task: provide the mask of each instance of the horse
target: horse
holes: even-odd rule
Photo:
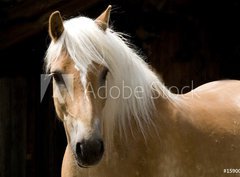
[[[231,175],[239,176],[240,160],[240,80],[217,80],[202,85],[187,93],[175,94],[168,89],[153,68],[145,62],[142,56],[132,46],[124,34],[114,31],[109,25],[111,7],[110,5],[95,19],[82,16],[72,18],[68,20],[63,20],[59,11],[53,12],[49,18],[49,33],[51,41],[45,55],[46,72],[53,77],[53,97],[56,114],[63,123],[67,140],[67,144],[62,163],[61,177],[214,177],[219,177]]]

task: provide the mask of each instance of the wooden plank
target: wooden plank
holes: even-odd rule
[[[9,168],[10,167],[10,163],[11,157],[9,151],[9,150],[11,147],[11,138],[10,140],[11,134],[11,119],[9,115],[11,111],[10,108],[11,103],[10,102],[10,96],[11,92],[9,89],[10,84],[11,84],[9,80],[5,78],[1,78],[3,79],[0,79],[0,176],[2,177],[7,176],[11,176],[11,172]]]
[[[27,83],[26,79],[20,77],[18,78],[1,78],[0,81],[0,145],[1,143],[0,150],[0,176],[12,176],[25,177],[26,145],[26,129],[27,107]]]
[[[27,104],[27,98],[28,100],[27,93],[27,83],[25,78],[15,78],[10,81],[12,81],[11,86],[11,99],[10,97],[11,103],[11,169],[11,176],[25,177],[26,151],[26,122],[28,109]]]

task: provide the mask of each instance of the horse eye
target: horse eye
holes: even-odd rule
[[[100,82],[102,83],[106,81],[106,78],[109,71],[108,68],[104,68],[101,73],[100,76]]]
[[[61,73],[52,73],[53,77],[57,84],[64,84],[64,81]]]

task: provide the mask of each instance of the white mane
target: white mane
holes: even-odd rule
[[[109,69],[109,73],[107,79],[109,86],[115,86],[122,89],[123,82],[125,86],[133,89],[143,88],[144,92],[140,94],[141,98],[138,98],[134,95],[127,99],[122,99],[123,94],[129,95],[129,92],[125,93],[121,89],[121,98],[115,99],[108,97],[103,111],[104,127],[108,129],[107,132],[117,126],[124,133],[126,129],[131,128],[130,122],[134,119],[144,136],[145,132],[144,127],[154,124],[151,118],[155,108],[154,101],[152,98],[153,94],[153,86],[161,95],[171,99],[171,94],[161,82],[157,76],[148,66],[138,54],[131,48],[129,46],[126,40],[119,34],[108,28],[106,31],[102,31],[93,20],[85,17],[79,17],[68,20],[64,22],[64,31],[60,38],[57,42],[53,42],[51,43],[46,55],[46,67],[49,69],[53,60],[59,57],[63,48],[67,51],[72,59],[75,63],[80,72],[85,70],[94,62],[105,65]]]

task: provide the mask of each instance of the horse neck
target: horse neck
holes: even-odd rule
[[[161,118],[168,114],[168,110],[171,104],[172,99],[172,95],[164,85],[159,78],[149,67],[142,59],[142,58],[130,50],[130,51],[123,53],[115,55],[115,58],[109,61],[114,61],[114,66],[111,62],[109,65],[111,66],[110,70],[111,76],[110,83],[110,87],[113,86],[122,87],[124,81],[125,87],[132,88],[133,92],[136,88],[143,88],[142,97],[143,98],[137,99],[134,96],[129,99],[123,99],[113,100],[109,98],[106,103],[104,114],[107,120],[104,122],[107,122],[105,126],[108,135],[113,136],[112,129],[117,129],[117,139],[120,138],[125,139],[137,137],[147,140],[149,136],[153,134],[157,135],[158,133],[159,126],[161,126]]]

